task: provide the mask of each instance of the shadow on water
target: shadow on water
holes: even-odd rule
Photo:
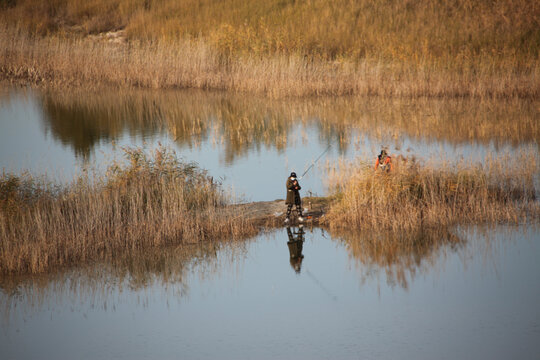
[[[302,253],[303,247],[305,232],[301,224],[297,229],[295,228],[287,227],[287,231],[288,239],[287,245],[289,250],[290,258],[290,264],[294,271],[299,275],[301,271],[301,267],[304,256]]]
[[[0,297],[4,302],[2,306],[6,311],[15,303],[23,300],[28,303],[39,305],[42,300],[59,292],[72,291],[80,296],[87,295],[92,298],[100,295],[106,296],[112,285],[136,290],[147,288],[156,284],[174,285],[181,297],[189,293],[189,285],[186,281],[187,275],[195,266],[202,277],[210,277],[217,273],[218,253],[230,253],[227,261],[232,264],[240,261],[246,254],[248,245],[261,239],[261,235],[250,240],[237,242],[215,242],[138,252],[123,256],[119,256],[103,263],[70,269],[52,274],[25,276],[10,276],[0,277]],[[351,260],[357,265],[361,282],[365,281],[376,273],[383,271],[386,276],[387,285],[407,289],[417,275],[430,271],[448,253],[457,253],[467,246],[467,240],[470,236],[483,238],[483,243],[489,248],[491,228],[474,227],[475,231],[460,228],[451,230],[446,228],[422,230],[414,233],[400,233],[368,231],[333,231],[329,233],[320,228],[322,236],[330,241],[342,244]],[[312,277],[308,269],[302,268],[306,232],[303,226],[286,227],[289,262],[296,275],[305,272]],[[507,236],[511,238],[514,234],[509,230]]]
[[[92,308],[100,303],[107,304],[107,300],[123,290],[137,291],[149,288],[156,285],[171,288],[177,297],[189,296],[189,286],[188,279],[194,267],[198,268],[201,276],[211,277],[217,274],[217,253],[230,252],[229,262],[236,257],[241,258],[249,241],[243,242],[211,242],[193,245],[186,245],[135,252],[124,256],[117,256],[102,263],[72,268],[50,274],[15,276],[0,276],[0,307],[5,321],[9,319],[10,314],[23,304],[29,308],[38,310],[43,305],[55,298],[60,299],[68,299],[84,301],[90,299]]]
[[[117,92],[106,91],[98,93],[74,92],[70,93],[48,92],[41,95],[46,129],[58,140],[71,147],[76,155],[84,158],[89,156],[96,145],[102,142],[110,142],[126,134],[147,138],[158,134],[167,135],[181,145],[197,147],[204,139],[223,146],[225,161],[229,164],[250,151],[268,147],[283,151],[290,143],[290,133],[296,126],[314,124],[318,129],[320,143],[334,144],[342,154],[351,144],[352,128],[362,134],[400,147],[404,137],[431,142],[473,143],[515,146],[540,139],[540,126],[538,122],[538,102],[518,100],[495,101],[418,99],[414,101],[402,99],[358,98],[328,98],[276,100],[215,92],[134,90]]]
[[[449,252],[456,252],[466,245],[466,239],[447,228],[438,229],[428,229],[405,233],[400,233],[381,231],[332,232],[333,237],[344,244],[350,257],[355,263],[360,272],[361,281],[366,281],[373,273],[375,269],[377,272],[384,271],[388,285],[392,287],[398,286],[407,289],[417,275],[428,271],[435,266],[437,261],[441,260],[441,253]]]
[[[9,318],[9,314],[21,303],[37,307],[62,294],[68,298],[106,299],[114,292],[123,289],[138,290],[155,286],[170,286],[178,297],[188,296],[189,284],[187,279],[196,266],[199,276],[210,277],[218,274],[219,261],[223,261],[223,253],[230,253],[226,261],[235,264],[242,261],[249,243],[260,240],[260,236],[246,242],[218,243],[209,243],[141,252],[116,258],[104,263],[72,269],[54,274],[0,278],[0,299],[4,315]],[[456,251],[466,243],[463,239],[447,230],[440,229],[405,235],[351,232],[331,233],[330,241],[336,241],[343,245],[350,258],[357,262],[361,282],[371,276],[373,271],[385,271],[388,285],[401,287],[406,289],[417,273],[428,271],[436,265],[442,251]],[[321,289],[334,300],[336,298],[309,269],[303,267],[306,233],[304,226],[286,227],[290,267],[297,274],[304,273]]]

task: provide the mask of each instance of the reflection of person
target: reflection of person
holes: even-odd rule
[[[287,210],[285,222],[289,222],[289,218],[292,210],[293,205],[295,205],[299,221],[303,221],[302,213],[301,200],[299,191],[301,188],[296,177],[296,173],[292,171],[289,177],[288,177],[286,182],[287,194],[286,200],[285,202],[287,206]]]
[[[290,263],[295,272],[299,274],[301,270],[301,266],[304,255],[302,254],[304,238],[305,233],[301,224],[297,232],[293,232],[290,227],[287,227],[287,232],[289,241],[287,243],[289,249],[290,257]]]
[[[391,157],[386,153],[388,152],[384,149],[383,149],[376,159],[375,168],[376,170],[379,166],[383,171],[388,171],[392,170],[392,168]]]

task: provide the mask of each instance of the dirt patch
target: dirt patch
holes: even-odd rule
[[[242,214],[257,225],[261,227],[279,227],[284,225],[287,206],[285,204],[285,200],[279,199],[280,200],[256,202],[242,204],[232,205],[229,210]],[[304,219],[303,223],[308,224],[319,224],[324,222],[326,213],[331,202],[329,198],[321,197],[307,197],[302,199],[302,203]],[[296,213],[297,212],[293,211],[289,225],[293,225],[298,224]]]
[[[93,35],[88,35],[88,39],[94,41],[106,42],[116,44],[125,44],[127,43],[127,39],[125,30],[121,29],[121,30],[105,32]]]

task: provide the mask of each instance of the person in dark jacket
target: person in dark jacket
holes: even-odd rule
[[[285,221],[286,223],[290,221],[290,216],[292,209],[293,205],[296,206],[296,210],[298,214],[298,220],[303,221],[302,209],[301,204],[301,198],[299,192],[301,188],[298,182],[295,172],[291,172],[290,176],[288,177],[286,182],[287,196],[285,202],[287,206],[287,212]]]

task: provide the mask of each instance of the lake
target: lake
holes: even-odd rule
[[[377,241],[391,234],[350,233],[334,234],[319,228],[299,227],[270,230],[246,241],[228,241],[152,251],[106,263],[91,264],[46,275],[0,278],[0,359],[108,359],[112,358],[147,359],[247,359],[286,358],[315,359],[393,359],[397,358],[538,359],[540,355],[540,232],[537,223],[517,226],[461,227],[411,235],[410,242],[389,252],[377,247]],[[540,102],[533,100],[407,99],[350,98],[267,99],[249,95],[193,91],[41,91],[29,89],[5,89],[0,92],[0,166],[6,173],[26,171],[65,183],[87,168],[100,175],[113,160],[122,158],[122,147],[137,146],[150,150],[162,144],[175,150],[184,160],[196,162],[229,190],[237,202],[284,199],[284,182],[291,170],[301,174],[323,153],[322,157],[301,180],[303,194],[325,195],[332,185],[327,182],[334,169],[352,164],[372,165],[382,146],[395,156],[414,157],[420,161],[440,165],[464,162],[476,163],[489,156],[511,160],[522,153],[539,159]]]
[[[0,168],[17,172],[27,169],[54,179],[70,180],[85,167],[101,168],[122,155],[121,147],[135,146],[151,149],[159,143],[172,148],[186,161],[194,161],[227,187],[241,201],[258,201],[284,198],[284,181],[291,171],[301,174],[330,146],[325,154],[301,181],[304,193],[324,195],[329,184],[325,180],[329,169],[345,161],[373,163],[382,146],[386,147],[392,155],[418,158],[438,163],[465,161],[479,162],[487,156],[510,156],[523,151],[538,157],[540,133],[540,106],[538,101],[410,100],[367,98],[313,98],[297,100],[275,100],[242,95],[193,91],[106,91],[98,93],[75,92],[70,93],[25,91],[7,91],[0,99]]]
[[[191,255],[173,249],[114,266],[102,265],[49,276],[20,279],[17,284],[3,284],[0,294],[3,316],[0,344],[3,359],[176,359],[264,359],[287,358],[312,359],[346,359],[357,358],[380,359],[410,358],[419,359],[537,359],[540,353],[540,262],[539,227],[498,227],[490,229],[480,228],[456,229],[459,239],[438,242],[433,248],[398,255],[392,262],[373,252],[356,253],[348,243],[318,229],[290,229],[295,241],[303,237],[302,261],[290,260],[287,229],[273,231],[241,244],[225,244],[213,249],[194,248]]]

